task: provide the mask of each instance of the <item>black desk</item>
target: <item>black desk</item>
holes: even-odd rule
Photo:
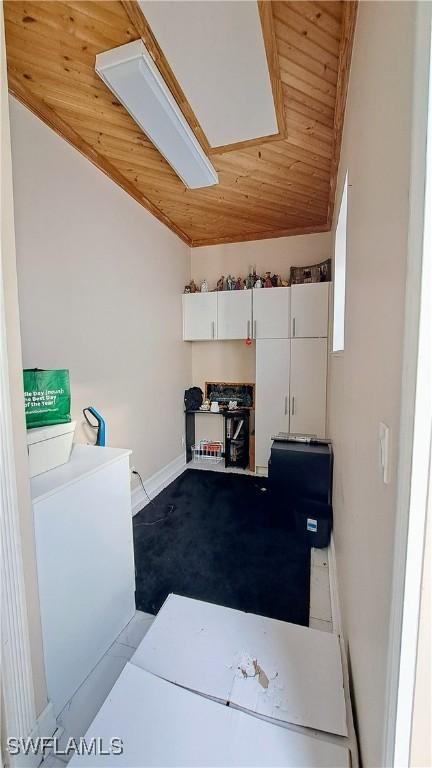
[[[222,416],[224,420],[225,455],[225,466],[235,466],[243,468],[247,467],[249,463],[249,409],[237,409],[231,411],[227,409],[221,410],[218,412],[198,410],[185,410],[186,454],[186,462],[192,461],[192,448],[195,444],[195,418],[196,414],[202,414],[210,416]],[[233,422],[244,420],[237,440],[234,438],[235,430]],[[238,459],[233,459],[233,455],[236,453],[238,448]]]

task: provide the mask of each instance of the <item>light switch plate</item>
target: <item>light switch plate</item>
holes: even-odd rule
[[[381,421],[379,424],[379,464],[384,483],[387,484],[390,482],[390,430],[388,426]]]

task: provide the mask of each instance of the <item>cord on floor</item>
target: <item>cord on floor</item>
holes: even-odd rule
[[[161,522],[163,522],[167,519],[168,515],[174,511],[174,505],[170,504],[167,508],[167,513],[162,517],[156,520],[149,522],[142,521],[134,522],[134,526],[138,527],[143,526],[151,526]],[[132,474],[138,476],[144,493],[148,500],[148,504],[153,508],[158,508],[154,501],[149,495],[146,489],[141,475],[136,469],[132,470]]]

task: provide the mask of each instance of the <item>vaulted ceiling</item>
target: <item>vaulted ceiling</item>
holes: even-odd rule
[[[136,0],[80,0],[65,2],[38,0],[8,0],[4,2],[9,86],[10,92],[191,246],[259,239],[329,230],[332,222],[336,182],[357,3],[353,0],[258,2],[279,132],[272,136],[212,149]],[[219,185],[201,190],[188,190],[95,73],[95,54],[142,37],[184,114],[219,175]]]

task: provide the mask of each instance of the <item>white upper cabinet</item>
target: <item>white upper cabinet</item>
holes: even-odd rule
[[[253,289],[253,338],[258,339],[285,339],[290,337],[290,287],[279,287],[277,288],[269,288]]]
[[[326,429],[326,390],[327,368],[327,338],[300,338],[291,340],[290,393],[290,432],[296,434],[316,435],[321,438],[325,437]]]
[[[329,282],[302,284],[291,286],[291,336],[294,338],[317,337],[327,337],[328,333]]]
[[[203,293],[184,294],[182,298],[183,300],[183,339],[188,341],[199,340],[212,340],[216,339],[217,333],[217,292],[205,292]]]
[[[240,340],[250,338],[261,339],[314,338],[327,338],[328,332],[329,297],[329,282],[323,283],[294,285],[290,287],[268,288],[248,290],[218,291],[183,295],[183,340]]]
[[[216,293],[217,297],[217,310],[218,314],[217,335],[217,339],[221,340],[238,339],[246,339],[252,337],[252,290],[233,290],[231,291],[220,291]]]

